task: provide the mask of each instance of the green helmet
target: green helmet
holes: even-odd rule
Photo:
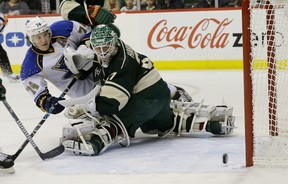
[[[109,64],[112,57],[116,54],[117,50],[117,46],[116,45],[118,41],[119,30],[115,30],[115,26],[111,26],[102,24],[101,25],[97,25],[92,31],[91,35],[90,36],[90,42],[92,46],[92,47],[98,58],[98,60],[103,67],[108,67]]]

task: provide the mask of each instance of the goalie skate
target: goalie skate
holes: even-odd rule
[[[8,79],[10,83],[19,83],[20,81],[20,76],[16,74],[11,73],[11,74],[4,75],[6,78],[7,76],[7,80]]]

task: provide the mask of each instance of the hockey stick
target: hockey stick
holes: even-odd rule
[[[46,113],[42,119],[34,129],[32,133],[29,136],[29,134],[22,124],[19,119],[14,112],[8,103],[4,100],[3,102],[5,106],[15,120],[17,124],[25,135],[27,139],[24,142],[18,150],[14,155],[9,155],[0,152],[0,154],[6,156],[6,160],[11,160],[14,161],[20,154],[29,142],[30,142],[33,147],[41,158],[43,160],[49,159],[57,156],[64,152],[64,150],[65,150],[63,145],[61,145],[43,154],[32,139],[33,137],[44,123],[50,115],[54,108],[55,107],[52,107],[50,108],[48,113]],[[75,78],[74,78],[62,93],[62,94],[58,97],[63,98],[70,89],[73,86],[77,79]],[[0,169],[1,167],[1,162],[0,163]],[[4,161],[2,161],[3,163],[5,160]]]
[[[86,95],[81,97],[75,98],[64,100],[59,101],[59,105],[60,104],[65,107],[71,106],[73,105],[82,104],[87,102],[91,99],[96,97],[99,93],[101,88],[101,85],[96,85],[92,91],[91,91]]]
[[[93,25],[93,23],[89,15],[88,8],[86,1],[86,0],[83,1],[83,2],[86,15],[88,19],[90,24]]]

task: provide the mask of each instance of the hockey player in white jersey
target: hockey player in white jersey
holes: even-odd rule
[[[86,32],[91,30],[89,26],[84,26],[77,22],[65,20],[62,20],[54,23],[49,27],[47,23],[40,17],[37,17],[27,21],[26,26],[26,32],[29,40],[32,45],[27,52],[21,68],[20,76],[25,89],[30,93],[38,107],[43,111],[48,112],[49,108],[55,105],[55,109],[51,112],[55,114],[59,113],[65,108],[57,103],[59,99],[50,94],[47,81],[48,81],[55,85],[58,89],[62,91],[66,88],[75,75],[69,71],[64,61],[63,51],[67,46],[77,48],[82,39],[85,39]],[[77,80],[71,89],[67,94],[70,97],[77,97],[85,95],[93,89],[94,85],[91,74],[89,77],[89,70],[83,80]]]
[[[98,25],[93,30],[90,37],[90,43],[97,58],[93,66],[94,80],[98,85],[86,96],[79,98],[59,101],[63,106],[68,107],[64,114],[70,119],[70,124],[63,128],[63,136],[61,141],[65,148],[77,154],[92,155],[97,155],[105,150],[113,143],[118,142],[122,145],[129,146],[130,142],[130,137],[134,137],[135,133],[138,128],[144,133],[149,134],[158,134],[159,137],[165,137],[172,134],[180,135],[185,133],[202,132],[210,132],[216,135],[228,135],[232,133],[234,125],[233,107],[224,105],[203,105],[204,101],[197,103],[191,101],[171,100],[171,93],[166,83],[162,78],[150,59],[146,56],[135,51],[129,46],[124,43],[119,37],[119,30],[115,31],[116,26],[108,25]],[[67,63],[71,71],[77,71],[79,61],[74,61],[72,57],[67,57]]]

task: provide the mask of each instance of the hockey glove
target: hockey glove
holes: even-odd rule
[[[77,50],[77,51],[71,47],[67,47],[63,52],[64,56],[64,61],[68,69],[74,74],[75,74],[77,79],[82,80],[86,79],[90,74],[92,71],[93,61],[94,57],[94,53],[92,49],[88,48],[84,45],[80,45]]]
[[[66,107],[64,107],[57,102],[60,100],[64,100],[64,98],[58,98],[50,96],[50,97],[47,98],[43,104],[43,109],[47,112],[49,112],[49,109],[53,107],[54,108],[51,113],[53,114],[57,114],[62,112],[65,108]]]
[[[6,91],[6,90],[4,86],[2,84],[2,79],[0,79],[0,101],[6,100],[6,95],[5,97]]]
[[[116,15],[112,14],[111,11],[108,10],[97,5],[93,5],[95,6],[89,6],[88,12],[89,16],[89,20],[90,19],[94,26],[100,24],[108,24],[113,23],[116,18]]]

